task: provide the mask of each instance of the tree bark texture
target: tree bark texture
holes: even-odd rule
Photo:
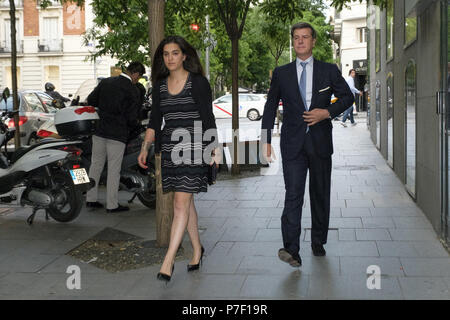
[[[162,247],[168,247],[170,240],[170,236],[173,217],[173,192],[165,194],[162,191],[161,158],[161,154],[159,153],[155,155],[156,201],[156,220],[157,246]],[[164,39],[164,20],[165,0],[148,0],[149,42],[152,60],[159,43]]]

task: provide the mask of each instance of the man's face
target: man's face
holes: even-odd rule
[[[130,78],[132,79],[132,83],[135,84],[138,82],[138,81],[142,76],[143,75],[137,72],[132,74],[131,74]]]
[[[312,51],[315,45],[316,41],[312,36],[312,30],[309,28],[302,28],[300,29],[295,29],[293,35],[293,44],[297,57],[305,59],[312,55]]]
[[[355,70],[354,72],[353,70],[350,75],[351,75],[351,77],[355,78],[356,74]]]

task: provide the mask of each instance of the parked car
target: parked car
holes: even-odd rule
[[[246,117],[252,121],[258,120],[262,117],[267,96],[264,94],[256,94],[247,93],[243,94],[239,94],[239,117]],[[228,94],[220,97],[213,101],[213,112],[216,118],[227,118],[232,116],[232,95]]]
[[[41,125],[48,120],[54,118],[54,115],[58,109],[55,108],[53,104],[53,98],[42,91],[32,90],[24,90],[18,92],[19,104],[19,122],[21,138],[21,145],[30,145],[36,143],[38,139],[36,133]],[[2,100],[0,103],[0,111],[13,111],[13,97],[11,95],[6,102]],[[14,120],[12,118],[7,120],[8,127],[14,127]],[[13,144],[15,140],[11,140],[10,143]]]

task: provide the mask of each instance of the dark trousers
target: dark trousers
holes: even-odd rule
[[[309,188],[311,208],[312,229],[311,232],[311,242],[315,244],[326,244],[329,224],[330,206],[331,174],[332,165],[331,156],[324,158],[318,156],[315,151],[312,143],[310,134],[307,132],[303,149],[297,159],[283,161],[283,171],[286,191],[285,200],[285,205],[281,219],[281,225],[284,248],[294,256],[299,255],[300,244],[302,208],[304,201],[304,196],[307,173],[309,169]]]

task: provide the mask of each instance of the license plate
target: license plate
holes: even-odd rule
[[[76,169],[70,170],[70,172],[71,176],[75,185],[87,183],[91,182],[90,181],[86,171],[85,168],[78,168],[80,169]]]

